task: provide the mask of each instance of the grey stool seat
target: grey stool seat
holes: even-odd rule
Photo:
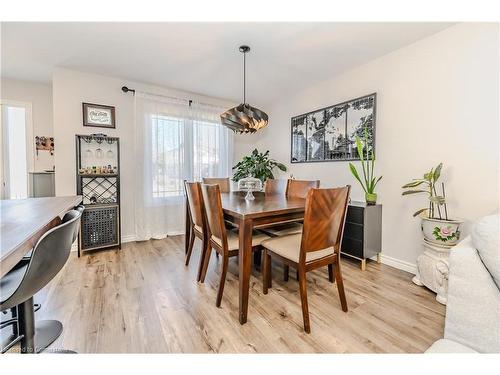
[[[18,265],[0,280],[0,311],[17,308],[17,319],[19,336],[21,343],[21,352],[34,353],[42,351],[56,339],[62,333],[62,323],[54,320],[41,321],[37,322],[35,327],[33,304],[33,296],[50,282],[61,270],[69,257],[72,244],[76,239],[78,235],[83,208],[79,208],[66,213],[58,226],[49,230],[40,238],[31,252],[31,256],[23,258]]]

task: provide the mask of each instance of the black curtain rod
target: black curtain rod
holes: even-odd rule
[[[125,93],[132,92],[135,96],[135,91],[136,91],[135,89],[131,89],[126,86],[122,86],[121,90]]]
[[[136,91],[135,89],[131,89],[126,86],[122,86],[121,90],[125,93],[132,92],[134,96]],[[193,100],[188,99],[190,100],[188,100],[189,106],[193,105],[192,104]]]

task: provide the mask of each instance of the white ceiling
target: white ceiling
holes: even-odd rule
[[[253,49],[247,57],[247,99],[249,103],[264,105],[294,90],[300,90],[316,82],[333,76],[449,27],[451,23],[2,23],[1,43],[2,76],[13,78],[51,82],[53,67],[65,67],[140,81],[237,101],[241,101],[242,91],[242,57],[238,50],[238,45],[247,44]]]

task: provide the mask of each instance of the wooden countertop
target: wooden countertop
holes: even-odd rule
[[[1,220],[0,227],[0,278],[8,272],[22,259],[22,257],[32,249],[40,237],[48,230],[57,224],[60,217],[67,211],[78,205],[82,200],[82,196],[68,196],[64,197],[52,197],[6,200],[0,200],[0,216]]]

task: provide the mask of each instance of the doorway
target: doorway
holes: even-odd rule
[[[28,173],[33,165],[33,149],[32,118],[31,103],[2,100],[0,103],[1,113],[1,141],[2,149],[0,155],[1,161],[0,165],[2,169],[1,178],[1,185],[2,189],[1,194],[1,199],[22,199],[28,197]]]

